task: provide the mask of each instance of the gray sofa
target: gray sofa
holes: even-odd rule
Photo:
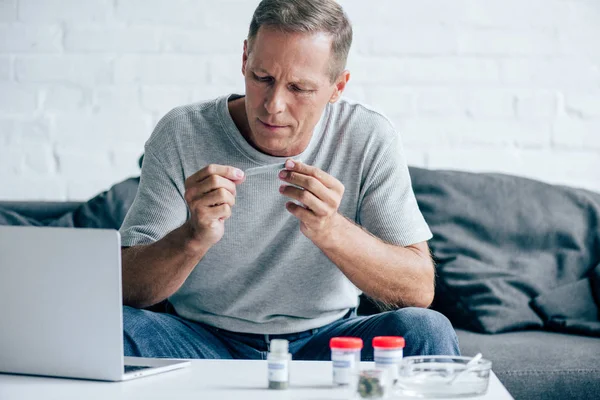
[[[420,206],[434,233],[430,245],[437,262],[436,298],[432,307],[448,316],[457,330],[463,354],[472,355],[480,352],[493,362],[493,370],[515,399],[597,399],[600,392],[600,335],[598,330],[598,298],[589,300],[583,287],[596,297],[594,274],[600,262],[600,195],[575,189],[548,185],[525,179],[495,174],[473,174],[449,171],[433,171],[411,168],[414,189]],[[0,224],[105,228],[118,228],[133,199],[139,179],[132,177],[87,202],[0,202]],[[579,299],[559,301],[565,308],[555,312],[553,301],[563,292],[579,293]],[[359,314],[370,314],[380,311],[369,299],[362,297]]]

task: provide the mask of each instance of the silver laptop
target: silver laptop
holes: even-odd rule
[[[0,372],[114,381],[126,380],[188,366],[191,362],[182,360],[124,357],[122,309],[120,234],[113,230],[0,226]]]

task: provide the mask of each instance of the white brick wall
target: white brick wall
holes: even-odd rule
[[[402,132],[409,162],[419,166],[508,173],[600,191],[600,1],[591,0],[340,0],[354,24],[355,40],[348,66],[352,74],[347,96],[370,103],[384,111]],[[242,44],[256,0],[0,0],[0,199],[40,200],[86,199],[124,178],[138,174],[137,159],[155,123],[174,106],[243,89],[240,65]]]

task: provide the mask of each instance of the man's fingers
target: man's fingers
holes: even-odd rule
[[[228,204],[232,208],[235,204],[235,197],[227,189],[223,188],[218,188],[208,193],[200,195],[192,199],[192,203],[197,203],[203,206],[208,207],[212,207],[224,204]]]
[[[198,204],[193,207],[194,213],[197,217],[200,223],[207,226],[210,225],[210,221],[223,220],[228,219],[231,215],[231,208],[229,204],[222,204],[217,206],[211,207],[206,207]]]
[[[184,197],[187,203],[190,204],[195,199],[199,197],[221,188],[225,189],[235,197],[237,192],[236,183],[235,183],[223,177],[216,175],[211,175],[201,182],[192,184],[188,187],[186,187],[186,191]]]
[[[284,181],[303,188],[312,193],[319,199],[328,205],[337,209],[341,201],[344,191],[344,186],[337,179],[326,173],[318,168],[291,160],[286,161],[286,169],[280,172],[279,177]]]
[[[224,204],[219,206],[211,207],[210,210],[213,211],[213,215],[215,219],[224,220],[228,219],[231,216],[232,212],[231,208],[228,204]]]
[[[314,194],[307,190],[303,190],[292,186],[285,185],[281,185],[279,190],[281,194],[285,196],[296,200],[303,204],[311,211],[318,216],[324,216],[328,215],[328,210],[326,204],[316,197]]]
[[[314,219],[315,217],[310,210],[304,208],[292,202],[287,202],[286,205],[286,209],[293,215],[301,221],[310,221]]]
[[[310,192],[320,200],[329,204],[335,203],[335,199],[332,198],[332,193],[335,193],[314,177],[297,172],[286,170],[284,170],[279,173],[279,177],[284,181],[298,186],[303,188]]]
[[[285,164],[285,169],[289,171],[294,171],[304,175],[308,175],[314,177],[326,187],[330,189],[336,190],[340,190],[341,183],[337,179],[318,168],[310,165],[305,164],[296,160],[288,159]]]
[[[195,232],[202,232],[201,236],[207,235],[213,243],[219,242],[223,234],[223,221],[231,217],[231,208],[235,203],[236,185],[245,181],[244,172],[234,167],[215,164],[210,164],[188,177],[185,181],[185,190],[184,197],[191,214],[192,225]]]
[[[220,176],[236,183],[241,183],[244,178],[244,172],[237,168],[231,166],[227,166],[216,164],[209,164],[192,175],[186,179],[185,184],[186,188],[204,180],[208,177],[212,175]]]
[[[215,164],[210,164],[199,171],[198,170],[198,175],[197,180],[200,181],[211,175],[218,175],[233,181],[241,181],[244,177],[244,172],[237,168],[230,166],[226,166]]]
[[[236,183],[224,177],[217,175],[210,175],[203,180],[195,184],[201,194],[205,194],[217,189],[222,188],[228,190],[231,194],[235,196],[237,192]]]

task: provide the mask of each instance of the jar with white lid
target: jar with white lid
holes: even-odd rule
[[[289,384],[289,362],[291,359],[291,355],[289,352],[289,342],[284,339],[274,339],[270,341],[270,350],[267,356],[269,389],[287,389]]]

